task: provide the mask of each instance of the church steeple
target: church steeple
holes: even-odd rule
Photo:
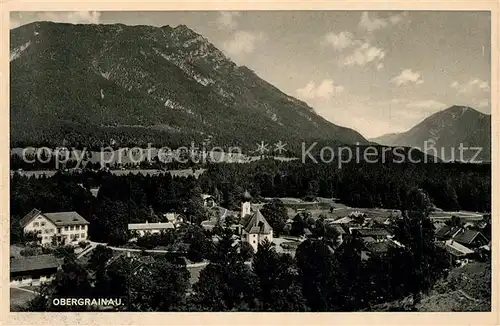
[[[251,214],[251,207],[250,202],[252,198],[250,194],[246,189],[242,196],[241,213],[241,217],[245,217],[247,215]]]
[[[248,191],[246,189],[242,196],[242,201],[247,202],[251,201],[252,197]]]

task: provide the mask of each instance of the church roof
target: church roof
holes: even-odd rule
[[[250,219],[248,223],[246,225],[244,229],[249,233],[254,234],[269,234],[272,232],[272,228],[264,217],[261,213],[260,210],[257,210]]]
[[[246,189],[242,196],[242,199],[248,201],[249,201],[253,198],[252,197],[248,191]]]

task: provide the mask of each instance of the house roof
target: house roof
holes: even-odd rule
[[[35,208],[33,209],[25,216],[20,220],[20,224],[23,228],[35,218],[39,215],[43,216],[57,226],[76,225],[87,224],[91,224],[81,216],[81,215],[74,211],[67,212],[45,213],[42,214],[41,211]]]
[[[330,228],[333,228],[337,233],[341,235],[346,234],[346,231],[339,225],[334,224],[330,226],[332,227]]]
[[[249,233],[262,234],[269,234],[273,231],[271,227],[267,221],[261,213],[260,210],[256,210],[256,211],[250,219],[248,223],[246,225],[244,229]]]
[[[34,207],[32,210],[21,219],[19,223],[20,223],[21,227],[23,228],[29,223],[37,216],[42,212]]]
[[[474,253],[474,251],[470,249],[451,239],[445,242],[445,246],[446,250],[455,256],[460,256],[458,257],[464,256],[468,254]]]
[[[451,238],[454,234],[460,230],[460,227],[458,226],[453,227],[446,225],[444,225],[435,232],[436,239],[437,238],[443,239],[446,238]]]
[[[478,231],[474,230],[467,230],[465,231],[460,233],[456,235],[453,239],[458,242],[468,244],[472,243],[475,238],[482,234]]]
[[[357,229],[353,232],[357,232],[360,236],[365,237],[382,236],[386,236],[390,234],[387,230],[380,228],[359,228],[361,229]]]
[[[388,251],[393,246],[392,242],[388,241],[383,241],[385,242],[369,242],[365,243],[365,248],[369,251],[373,253],[383,253]]]
[[[45,255],[30,256],[26,257],[12,258],[10,261],[10,272],[18,272],[39,270],[53,268],[59,268],[60,264],[56,257],[50,253]]]
[[[81,215],[74,211],[73,211],[68,212],[47,213],[43,213],[43,217],[44,216],[57,226],[76,225],[87,224],[91,224],[86,220],[81,216]]]
[[[160,222],[158,223],[136,223],[128,224],[128,230],[156,230],[161,229],[159,230],[166,229],[173,229],[174,227],[173,223],[169,222],[162,223]]]
[[[330,223],[335,224],[347,224],[353,221],[353,219],[347,216],[348,217],[344,217],[336,220]]]

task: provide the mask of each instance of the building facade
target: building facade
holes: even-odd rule
[[[60,264],[56,257],[50,254],[45,255],[40,255],[25,257],[11,258],[10,263],[10,284],[16,286],[35,286],[52,280],[60,266]]]
[[[128,230],[133,234],[139,237],[145,236],[147,234],[159,234],[163,231],[176,228],[172,222],[168,222],[148,223],[147,221],[144,223],[138,223],[128,224]]]
[[[88,241],[88,230],[89,222],[76,212],[73,211],[69,212],[43,213],[37,209],[32,209],[20,222],[24,234],[31,233],[35,234],[41,245],[76,245],[79,241]]]
[[[272,243],[273,239],[273,230],[267,221],[258,209],[252,216],[248,222],[242,230],[241,239],[242,242],[246,242],[250,244],[255,252],[257,252],[259,243],[261,243],[266,240]]]

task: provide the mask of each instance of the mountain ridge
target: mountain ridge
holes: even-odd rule
[[[359,132],[331,123],[319,115],[306,103],[286,94],[260,77],[248,67],[238,66],[204,37],[182,24],[174,28],[168,25],[157,27],[144,25],[130,26],[121,24],[99,25],[71,24],[47,22],[34,22],[11,30],[11,60],[10,64],[11,92],[11,146],[38,143],[59,143],[64,140],[70,143],[105,144],[111,139],[120,145],[155,143],[181,143],[187,140],[202,140],[209,136],[223,145],[253,144],[258,141],[319,139],[341,144],[369,143]]]
[[[369,140],[387,146],[401,146],[425,148],[426,142],[428,147],[434,146],[438,150],[438,154],[444,153],[447,155],[438,155],[443,159],[452,159],[454,154],[455,160],[459,160],[459,148],[460,144],[469,148],[481,146],[482,150],[478,157],[487,161],[491,159],[491,116],[481,112],[468,106],[460,105],[453,105],[445,109],[429,116],[405,132],[386,134]],[[474,150],[470,149],[468,154],[464,153],[463,159],[467,160],[472,158]]]

